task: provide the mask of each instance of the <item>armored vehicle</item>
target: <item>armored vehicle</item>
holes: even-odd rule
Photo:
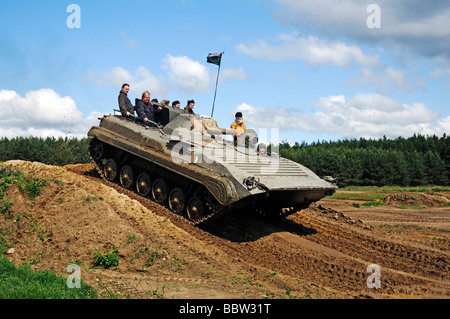
[[[333,193],[338,188],[335,184],[319,177],[303,165],[281,157],[274,153],[265,152],[259,143],[257,133],[250,128],[239,136],[237,130],[220,128],[213,118],[196,115],[184,114],[180,109],[164,108],[157,122],[149,121],[145,123],[135,116],[123,117],[114,109],[114,114],[104,115],[100,120],[99,126],[94,126],[88,131],[88,136],[92,137],[89,150],[91,158],[105,179],[137,194],[167,207],[174,213],[181,216],[190,223],[196,225],[231,211],[239,209],[254,210],[266,215],[279,216],[307,207],[313,202]]]

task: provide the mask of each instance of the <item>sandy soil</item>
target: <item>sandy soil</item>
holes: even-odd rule
[[[194,227],[184,222],[160,206],[102,181],[91,164],[56,167],[33,162],[10,161],[3,164],[40,178],[46,178],[50,181],[33,203],[12,184],[5,195],[13,201],[12,217],[0,217],[0,228],[16,252],[7,255],[15,264],[29,263],[34,269],[49,269],[68,277],[67,268],[72,263],[80,264],[82,279],[99,290],[102,297],[147,298],[229,298],[233,299],[258,298],[450,298],[449,252],[450,216],[450,193],[410,193],[392,194],[384,199],[385,205],[376,207],[357,207],[358,200],[323,199],[309,208],[295,213],[279,221],[269,221],[244,212],[227,215],[208,226]],[[92,264],[95,250],[107,251],[116,246],[120,257],[118,268],[113,269],[94,268]],[[380,288],[369,288],[374,276],[373,269],[368,273],[368,265],[379,266]]]

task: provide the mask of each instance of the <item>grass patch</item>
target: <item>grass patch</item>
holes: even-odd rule
[[[189,264],[190,263],[182,260],[181,260],[175,256],[172,256],[174,257],[170,259],[169,264],[169,269],[170,269],[175,272],[183,272],[183,266],[185,266]]]
[[[389,194],[385,193],[336,193],[332,195],[327,197],[328,198],[340,199],[345,200],[356,200],[371,201],[375,201],[384,199]]]
[[[12,199],[6,198],[1,202],[0,208],[0,212],[2,215],[9,216],[11,215],[11,209],[14,204],[11,200]]]
[[[31,200],[35,199],[35,198],[40,195],[41,189],[42,187],[47,185],[48,184],[48,180],[41,180],[37,178],[33,178],[35,179],[25,181],[25,190]]]
[[[27,194],[30,199],[33,200],[40,195],[41,188],[47,185],[49,181],[46,179],[32,178],[23,174],[23,172],[19,171],[15,171],[8,167],[0,167],[0,201],[4,196],[4,192],[8,189],[9,185],[15,183],[18,187],[22,193]]]
[[[426,186],[412,186],[408,187],[396,186],[384,186],[380,187],[376,186],[348,186],[343,188],[339,188],[339,190],[344,191],[363,191],[367,192],[386,193],[391,194],[389,193],[408,192],[450,192],[450,186],[444,186],[428,185]]]
[[[13,263],[3,256],[0,256],[0,299],[96,299],[98,296],[94,288],[82,282],[80,288],[68,288],[66,279],[51,272],[47,271],[33,271],[26,264],[16,268]]]
[[[81,288],[69,288],[67,284],[67,280],[61,276],[49,271],[33,271],[30,267],[30,265],[39,263],[37,257],[27,259],[26,263],[17,267],[7,258],[3,254],[10,248],[14,246],[14,243],[7,239],[7,235],[11,235],[11,229],[0,227],[0,299],[97,299],[98,295],[95,289],[81,281]],[[0,182],[2,191],[17,178],[20,180],[21,176],[20,172],[13,172],[7,176],[1,175]],[[1,210],[3,215],[9,214],[13,203],[7,198],[0,198],[0,204]],[[32,230],[39,230],[39,239],[44,240],[45,231],[36,223],[31,224]],[[18,215],[17,220],[23,219],[23,215]],[[4,169],[0,169],[0,175],[6,172]]]
[[[102,251],[96,248],[94,254],[93,259],[93,263],[92,261],[93,266],[106,269],[111,268],[117,268],[119,263],[118,247],[114,246],[113,248],[106,252],[102,252]]]
[[[377,199],[377,200],[372,202],[364,201],[361,205],[365,207],[369,207],[382,206],[384,205],[384,203],[381,199]]]
[[[402,209],[419,210],[427,208],[427,207],[420,206],[414,205],[398,205],[399,208]]]
[[[132,260],[141,258],[144,260],[143,264],[143,268],[145,269],[154,265],[156,261],[160,256],[160,254],[154,250],[150,249],[146,247],[142,247],[138,249],[138,250],[131,259],[131,262]]]
[[[382,200],[386,197],[395,193],[410,192],[414,193],[417,192],[450,192],[450,187],[446,186],[435,186],[431,185],[429,186],[403,187],[397,186],[385,186],[381,187],[375,186],[348,186],[343,188],[339,188],[336,193],[326,197],[331,199],[352,200],[358,200],[370,202],[375,202],[378,200]]]

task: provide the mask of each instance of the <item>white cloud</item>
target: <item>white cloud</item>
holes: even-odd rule
[[[277,5],[274,15],[275,19],[282,24],[329,39],[343,39],[347,42],[353,40],[359,45],[363,44],[377,50],[381,49],[388,54],[393,54],[398,57],[419,58],[425,58],[436,64],[436,69],[431,72],[431,76],[445,76],[450,86],[450,28],[450,1],[446,0],[425,1],[421,0],[379,0],[375,2],[358,0],[323,0],[319,1],[301,0],[273,0]],[[361,80],[365,83],[375,85],[379,92],[384,93],[392,89],[388,83],[403,91],[410,91],[424,88],[424,79],[416,78],[407,81],[403,74],[388,74],[386,70],[378,73],[362,71],[352,83]],[[375,3],[380,7],[381,28],[371,28],[367,27],[367,21],[372,13],[367,11],[369,5]]]
[[[444,133],[448,134],[450,126],[450,116],[442,119],[441,114],[433,112],[422,103],[414,103],[410,105],[403,104],[397,100],[377,94],[359,94],[351,98],[340,95],[320,98],[316,102],[318,109],[313,113],[307,113],[295,108],[286,108],[282,106],[271,108],[262,108],[244,103],[236,107],[235,111],[243,112],[246,124],[261,128],[269,128],[276,127],[282,130],[296,130],[314,133],[329,133],[348,138],[357,138],[361,137],[372,138],[378,138],[384,136],[395,138],[399,136],[408,137],[416,133],[427,135],[435,134],[440,136]]]
[[[443,131],[448,135],[448,134],[450,131],[450,116],[445,117],[447,118],[440,119],[438,120],[438,124],[441,128],[442,126]]]
[[[224,69],[221,73],[219,78],[220,82],[225,82],[235,80],[249,80],[249,75],[244,71],[242,67],[238,68],[230,68]]]
[[[96,82],[100,86],[116,86],[120,91],[122,84],[126,83],[130,84],[130,90],[134,92],[140,96],[141,93],[148,90],[154,96],[163,96],[167,93],[167,88],[164,80],[160,77],[154,76],[148,69],[143,66],[139,66],[134,73],[134,74],[121,67],[113,67],[110,72],[97,75],[93,71],[89,71],[87,76],[84,77],[84,80]]]
[[[206,67],[200,63],[191,59],[186,56],[181,56],[175,57],[168,53],[163,60],[163,69],[168,71],[170,81],[176,84],[180,90],[190,93],[201,93],[210,90],[210,76]]]
[[[342,42],[326,40],[311,36],[301,36],[296,33],[294,34],[282,34],[278,36],[279,45],[271,45],[264,41],[260,41],[249,46],[241,44],[234,47],[239,51],[253,57],[265,58],[277,61],[289,59],[300,59],[313,66],[319,66],[325,64],[331,64],[341,68],[350,66],[354,61],[362,65],[372,67],[379,64],[379,57],[375,55],[370,55],[364,54],[362,50],[357,46],[353,45],[348,45]]]
[[[359,74],[358,74],[347,82],[348,86],[368,85],[377,88],[381,92],[386,93],[396,89],[406,92],[411,92],[419,89],[426,90],[425,81],[421,78],[417,77],[412,81],[408,79],[408,74],[404,71],[395,69],[391,67],[383,66],[377,73],[367,68],[362,68]]]
[[[379,0],[375,2],[381,8],[381,29],[371,29],[367,27],[367,20],[371,14],[367,12],[367,7],[374,2],[368,1],[342,0],[324,0],[320,1],[300,0],[273,0],[279,5],[275,14],[276,19],[282,23],[295,26],[304,30],[311,30],[332,36],[341,37],[352,37],[373,45],[386,44],[402,47],[405,51],[418,53],[428,57],[434,57],[442,55],[449,57],[450,47],[450,27],[450,2],[446,0],[423,1],[419,0]]]
[[[78,109],[74,100],[70,97],[61,97],[54,91],[50,89],[39,89],[41,90],[27,92],[22,98],[16,91],[0,90],[0,111],[2,115],[0,119],[0,136],[10,138],[20,136],[53,137],[74,137],[81,138],[86,137],[90,127],[94,125],[98,125],[98,117],[100,113],[93,112],[86,119]]]
[[[440,58],[436,58],[435,61],[437,66],[434,70],[430,71],[430,76],[435,78],[438,77],[446,77],[448,81],[446,86],[450,87],[450,59]]]
[[[138,52],[138,40],[132,39],[127,36],[125,32],[121,31],[120,33],[119,31],[119,35],[123,37],[123,38],[127,44],[128,47],[132,50],[136,52]]]
[[[122,67],[113,67],[109,72],[97,73],[90,71],[82,79],[88,82],[94,82],[100,86],[111,86],[116,87],[119,91],[123,83],[131,84],[129,89],[138,95],[147,90],[154,96],[166,96],[168,91],[169,84],[172,83],[182,92],[190,94],[206,92],[211,89],[211,77],[207,67],[199,62],[191,59],[186,56],[179,56],[175,57],[169,54],[163,58],[162,69],[167,72],[169,81],[164,80],[163,76],[156,76],[143,66],[139,66],[133,73]],[[221,71],[220,79],[222,82],[236,80],[248,80],[250,76],[241,68],[228,68]]]

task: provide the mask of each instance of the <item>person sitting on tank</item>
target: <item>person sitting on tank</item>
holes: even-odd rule
[[[187,101],[187,105],[184,109],[184,114],[188,114],[193,115],[195,114],[193,110],[193,109],[195,105],[195,101],[193,100],[189,100]]]
[[[159,124],[163,126],[165,126],[170,120],[170,113],[169,109],[170,105],[170,101],[168,100],[162,100],[160,103],[161,107],[160,107],[155,115],[155,121]]]
[[[162,110],[161,104],[159,103],[158,99],[155,98],[151,100],[151,104],[155,112],[155,115]]]
[[[257,151],[259,155],[264,156],[268,155],[267,153],[267,149],[265,144],[263,143],[259,143],[257,147]]]
[[[161,103],[155,98],[151,100],[151,103],[153,107],[154,113],[154,122],[155,122],[163,126],[164,126],[169,122],[170,116],[169,112],[168,105],[171,101],[166,100],[161,101]]]
[[[231,124],[230,128],[238,131],[238,135],[234,135],[234,141],[235,145],[237,143],[237,139],[240,135],[246,131],[246,127],[243,121],[243,116],[241,112],[237,112],[235,115],[235,121]]]
[[[172,104],[172,108],[176,109],[180,109],[180,101],[176,100],[177,101],[173,101]]]
[[[129,91],[129,84],[125,83],[124,83],[118,97],[118,102],[121,114],[125,117],[129,117],[130,115],[134,115],[134,112],[135,108],[131,103],[127,95]]]
[[[162,107],[169,107],[170,101],[168,100],[162,100],[160,104],[161,104]]]
[[[153,105],[150,101],[151,94],[147,91],[145,91],[142,95],[142,99],[137,101],[136,105],[139,118],[143,119],[144,123],[144,124],[151,125],[152,125],[152,123],[148,121],[155,121],[155,113],[157,113],[158,108],[159,110],[163,109],[159,106],[159,107],[155,109]]]

